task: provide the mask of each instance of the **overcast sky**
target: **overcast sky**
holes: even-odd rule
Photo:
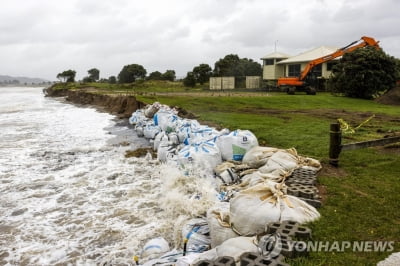
[[[148,73],[155,71],[165,72],[168,68],[175,70],[178,77],[183,76],[195,66],[205,62],[213,68],[216,61],[228,54],[236,54],[242,58],[246,57],[261,63],[261,57],[274,51],[276,45],[277,51],[294,55],[322,45],[342,47],[363,36],[370,36],[380,41],[381,48],[390,55],[400,58],[400,0],[394,0],[205,0],[66,0],[0,0],[0,75],[38,77],[56,81],[56,74],[71,68],[77,72],[77,79],[83,78],[91,68],[99,68],[101,77],[116,76],[125,64],[142,64]]]

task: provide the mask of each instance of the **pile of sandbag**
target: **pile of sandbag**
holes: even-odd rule
[[[198,121],[191,119],[185,119],[178,116],[178,112],[174,109],[156,102],[156,103],[149,105],[143,110],[136,110],[129,119],[130,123],[135,126],[135,130],[138,136],[144,137],[152,142],[158,158],[162,162],[174,162],[182,166],[189,164],[193,164],[199,168],[204,170],[212,176],[214,168],[225,160],[241,161],[245,153],[250,149],[258,145],[257,139],[253,133],[247,130],[237,130],[230,132],[228,129],[218,130],[212,127],[201,125]]]
[[[295,149],[282,149],[258,146],[258,141],[254,134],[247,130],[218,130],[212,127],[201,125],[198,121],[179,117],[176,110],[155,102],[142,110],[136,110],[128,121],[133,124],[138,135],[149,139],[157,153],[158,159],[171,169],[171,165],[183,173],[175,173],[174,177],[163,181],[165,187],[161,207],[175,216],[179,213],[192,218],[179,225],[181,231],[174,240],[176,249],[170,251],[160,239],[153,240],[163,243],[163,254],[153,247],[147,250],[153,252],[149,262],[163,265],[173,262],[177,265],[189,265],[201,259],[215,259],[221,256],[230,256],[238,259],[243,252],[259,252],[254,240],[256,235],[265,234],[267,223],[289,220],[300,223],[311,222],[321,217],[316,209],[299,198],[287,194],[286,180],[297,168],[309,168],[318,172],[322,167],[318,160],[298,155]],[[212,180],[212,184],[203,183],[204,191],[191,179],[207,176],[206,180]],[[185,189],[177,188],[180,183]]]

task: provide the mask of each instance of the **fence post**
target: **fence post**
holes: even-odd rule
[[[341,150],[341,134],[340,125],[337,123],[333,123],[331,124],[330,125],[330,137],[329,156],[329,163],[333,166],[338,167],[339,163],[339,157]]]

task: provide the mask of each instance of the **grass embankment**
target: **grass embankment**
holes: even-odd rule
[[[214,97],[196,95],[196,97],[186,96],[138,96],[139,100],[149,103],[156,101],[173,106],[178,106],[196,114],[200,119],[232,129],[248,129],[255,133],[262,145],[284,148],[295,147],[300,154],[314,157],[325,163],[325,168],[319,176],[319,182],[326,190],[326,199],[320,211],[322,218],[309,226],[313,231],[313,241],[341,241],[396,241],[395,251],[400,251],[400,195],[400,160],[399,149],[372,148],[343,152],[340,157],[340,170],[333,169],[327,165],[329,140],[329,125],[338,118],[342,118],[355,127],[375,113],[375,117],[352,135],[345,135],[344,143],[384,137],[394,131],[400,132],[400,111],[398,107],[386,106],[370,101],[336,97],[329,94],[319,94],[315,96],[301,95],[290,95],[275,93],[263,97],[239,96],[231,95]],[[354,252],[349,248],[344,252],[311,252],[307,258],[300,258],[288,261],[293,265],[373,265],[386,257],[389,253],[367,252]]]
[[[160,88],[153,90],[148,88],[144,90],[137,88],[125,90],[129,94],[135,94],[138,100],[148,103],[156,101],[172,106],[178,106],[197,115],[202,122],[232,129],[249,129],[257,136],[261,145],[283,148],[295,147],[301,155],[309,156],[321,160],[325,165],[319,176],[319,185],[326,190],[323,205],[320,209],[321,219],[308,225],[313,231],[313,241],[340,241],[339,244],[345,241],[395,241],[394,251],[400,252],[400,150],[398,145],[393,148],[371,148],[343,152],[340,157],[340,168],[336,169],[328,166],[329,125],[341,117],[352,126],[356,126],[371,116],[376,115],[353,134],[344,136],[344,143],[384,137],[394,132],[400,132],[400,107],[383,105],[372,101],[333,96],[326,93],[320,93],[315,96],[301,94],[295,95],[288,95],[281,93],[253,93],[233,92],[219,93],[203,92],[199,90],[188,92],[180,87],[170,90],[167,96],[160,93],[164,91]],[[287,261],[292,265],[372,265],[388,256],[389,252],[353,252],[350,247],[343,252],[330,251],[310,252],[309,256]]]
[[[188,92],[199,92],[203,91],[208,86],[202,86],[198,85],[194,88],[190,88],[184,87],[181,82],[159,81],[143,81],[141,80],[134,83],[128,84],[120,84],[98,83],[57,83],[52,86],[53,89],[61,89],[80,90],[91,91],[95,93],[127,95],[142,94],[167,93]]]

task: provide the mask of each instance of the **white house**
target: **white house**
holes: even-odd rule
[[[301,72],[309,62],[313,60],[330,54],[334,52],[339,48],[336,47],[322,46],[317,48],[316,48],[294,56],[290,56],[282,53],[275,52],[267,55],[261,58],[263,61],[263,79],[270,82],[275,83],[278,78],[282,77],[286,77],[299,76]],[[330,77],[332,67],[336,62],[338,58],[336,60],[332,60],[321,64],[313,68],[313,73],[318,77],[322,77],[326,79]]]
[[[263,59],[263,80],[275,80],[280,77],[284,76],[284,65],[279,65],[277,64],[283,60],[290,58],[290,56],[286,54],[282,53],[274,52],[275,53],[268,54],[261,58],[262,61]]]

